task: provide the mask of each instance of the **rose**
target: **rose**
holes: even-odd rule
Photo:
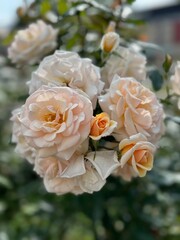
[[[77,177],[85,173],[86,172],[84,162],[84,156],[75,153],[68,161],[64,161],[63,159],[55,157],[39,158],[37,156],[35,163],[35,167],[34,169],[40,176],[44,178],[44,183],[46,188],[48,192],[53,192],[57,194],[64,194],[70,192],[72,192],[76,194],[79,194],[83,192],[80,188],[77,181]]]
[[[136,134],[127,139],[122,140],[119,145],[119,149],[121,154],[120,163],[122,170],[126,166],[128,167],[124,170],[129,174],[126,175],[129,175],[130,171],[135,175],[136,174],[141,177],[144,177],[146,174],[146,172],[151,170],[153,166],[153,156],[156,149],[156,148],[152,143],[148,142],[146,137],[144,135],[140,134]],[[127,172],[127,168],[130,168],[129,172]],[[123,176],[127,178],[130,176]]]
[[[180,96],[180,61],[178,61],[175,67],[175,73],[172,77],[171,75],[171,83],[173,92],[179,96]],[[180,97],[178,100],[178,107],[180,110]]]
[[[140,133],[145,135],[149,141],[155,142],[159,139],[163,132],[163,109],[157,99],[155,94],[134,79],[132,78],[121,78],[116,75],[113,80],[110,86],[109,90],[106,94],[99,97],[99,103],[103,111],[107,112],[112,120],[116,121],[118,124],[113,133],[114,137],[119,141],[126,137]]]
[[[39,173],[40,175],[44,177],[44,183],[47,190],[49,192],[55,193],[59,195],[64,194],[70,192],[76,194],[80,194],[84,192],[92,193],[94,191],[98,191],[105,184],[105,180],[102,179],[96,170],[92,166],[92,164],[84,160],[84,155],[80,155],[75,153],[68,161],[64,161],[58,158],[44,158],[37,159],[36,164],[35,171]]]
[[[120,46],[116,49],[115,53],[117,54],[112,54],[107,61],[105,65],[102,69],[101,71],[102,79],[106,82],[106,86],[107,88],[112,81],[112,80],[115,74],[119,75],[121,77],[132,77],[139,81],[141,81],[145,80],[146,76],[146,60],[145,56],[129,48],[121,47]]]
[[[21,157],[27,159],[31,164],[35,164],[34,163],[36,156],[36,152],[34,148],[28,145],[24,137],[21,132],[21,124],[18,118],[19,118],[21,112],[21,108],[17,108],[19,109],[15,109],[12,113],[11,121],[13,121],[12,138],[12,142],[17,144],[15,150]]]
[[[84,192],[91,193],[95,191],[99,191],[104,185],[108,176],[120,165],[117,159],[117,155],[115,151],[102,151],[98,152],[89,152],[85,157],[83,154],[75,153],[67,162],[59,158],[43,158],[37,159],[35,167],[35,171],[39,173],[44,179],[44,183],[46,188],[48,192],[52,192],[60,195],[66,193],[71,192],[75,194],[79,194]]]
[[[16,63],[20,65],[28,63],[33,64],[37,62],[44,56],[55,48],[57,44],[56,41],[57,34],[57,30],[53,29],[52,27],[41,20],[40,20],[36,23],[30,24],[28,28],[27,29],[18,31],[16,35],[14,40],[11,45],[8,49],[8,57],[13,61],[11,62]]]
[[[63,171],[62,162],[58,160],[60,159],[53,159],[53,161],[49,161],[50,165],[48,165],[46,172],[44,176],[44,184],[48,192],[55,193],[59,195],[68,193],[70,192],[76,194],[80,194],[84,192],[86,192],[91,193],[95,191],[99,191],[103,186],[105,184],[105,180],[102,179],[96,170],[96,169],[93,168],[91,163],[87,162],[84,161],[84,157],[83,155],[77,156],[79,155],[73,155],[71,159],[68,161],[66,161],[66,165]]]
[[[118,34],[114,32],[109,32],[107,33],[103,36],[103,37],[101,41],[101,44],[100,45],[102,50],[108,53],[109,53],[115,50],[118,46],[120,42],[120,38]]]
[[[90,137],[94,140],[98,140],[102,137],[104,137],[110,135],[113,131],[117,124],[115,121],[111,120],[110,119],[108,114],[104,112],[103,112],[99,114],[98,114],[94,117],[93,118],[91,122],[91,126]]]
[[[79,89],[86,93],[89,97],[92,103],[94,108],[96,107],[97,97],[101,92],[103,88],[104,84],[100,79],[99,68],[92,64],[92,61],[89,59],[83,59],[76,53],[65,51],[60,51],[58,50],[52,55],[45,58],[40,64],[37,70],[32,74],[32,78],[29,84],[30,94],[37,90],[41,85],[55,84],[59,86],[68,86],[74,89]]]
[[[28,145],[36,149],[39,157],[48,157],[54,155],[56,155],[63,159],[68,160],[78,148],[81,143],[86,140],[89,134],[90,130],[90,125],[92,117],[92,105],[89,99],[76,91],[67,87],[53,87],[43,86],[38,90],[28,97],[25,104],[22,109],[20,114],[19,119],[21,126],[21,133],[24,137]]]

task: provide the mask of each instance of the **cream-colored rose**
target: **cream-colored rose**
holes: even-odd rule
[[[175,73],[171,78],[171,83],[173,92],[179,96],[178,101],[178,107],[180,110],[180,61],[178,61],[175,67]]]
[[[13,121],[12,138],[12,142],[17,144],[15,150],[21,157],[27,159],[31,164],[35,164],[34,163],[36,156],[36,152],[34,148],[28,145],[24,137],[21,132],[21,124],[18,118],[19,118],[21,112],[21,108],[17,108],[19,109],[15,109],[12,113],[11,121]]]
[[[115,32],[109,32],[105,34],[104,34],[103,38],[102,38],[100,46],[102,50],[108,53],[109,53],[115,50],[118,46],[120,42],[120,38],[118,34]]]
[[[41,159],[38,160],[35,170],[44,177],[44,184],[48,192],[55,193],[59,195],[65,194],[70,192],[76,194],[80,194],[84,192],[91,193],[95,191],[99,191],[103,186],[105,182],[99,175],[97,171],[92,166],[92,164],[84,160],[84,155],[80,155],[74,154],[68,161],[64,161],[60,159],[55,158]],[[42,171],[43,173],[45,175],[42,175]]]
[[[145,135],[149,141],[155,142],[159,139],[163,132],[163,109],[161,105],[158,101],[155,94],[134,79],[132,78],[121,78],[116,74],[110,86],[109,90],[106,94],[99,97],[99,103],[103,111],[108,113],[111,119],[117,122],[118,124],[113,133],[114,137],[119,141],[126,137],[140,133]]]
[[[13,61],[11,62],[16,63],[19,65],[26,64],[26,63],[31,64],[35,64],[33,63],[39,62],[39,60],[48,53],[55,49],[57,44],[56,42],[57,34],[57,30],[52,27],[51,25],[47,24],[41,20],[39,20],[35,23],[30,24],[28,28],[27,29],[18,31],[16,35],[14,40],[11,45],[8,49],[8,57]]]
[[[151,170],[153,166],[154,153],[156,149],[156,148],[152,143],[148,142],[146,137],[144,135],[140,134],[136,134],[127,139],[122,140],[119,145],[119,149],[121,154],[120,164],[122,169],[127,165],[131,168],[131,172],[133,168],[134,173],[143,178],[146,174],[146,172]]]
[[[67,161],[61,160],[63,159],[53,157],[47,158],[41,159],[43,158],[36,159],[35,171],[43,177],[45,186],[48,192],[55,193],[61,195],[70,192],[76,194],[80,194],[84,192],[91,193],[95,191],[99,191],[103,187],[106,182],[106,178],[113,172],[115,168],[119,167],[119,162],[117,159],[117,155],[115,151],[102,151],[98,152],[90,152],[85,156],[82,154],[76,153]]]
[[[93,112],[92,109],[92,104],[88,98],[67,87],[53,87],[43,86],[27,98],[26,102],[21,111],[19,118],[21,125],[21,133],[24,137],[28,145],[36,149],[39,157],[47,157],[55,155],[67,161],[79,147],[81,143],[89,137],[90,127]]]
[[[117,123],[115,121],[111,120],[110,119],[108,114],[104,112],[103,112],[99,114],[98,114],[94,117],[93,118],[91,122],[91,126],[90,137],[94,140],[98,140],[102,137],[104,137],[108,136],[112,133],[114,129],[117,125]]]
[[[115,54],[112,54],[107,61],[105,65],[102,69],[101,72],[102,78],[106,83],[106,87],[108,88],[110,83],[111,83],[113,78],[115,74],[119,75],[121,77],[132,77],[139,81],[141,81],[145,80],[146,76],[146,60],[145,56],[129,48],[122,47],[118,46],[120,47],[116,48]]]
[[[79,89],[86,93],[89,97],[92,103],[94,108],[96,107],[97,97],[101,92],[105,84],[100,80],[100,75],[99,68],[92,64],[91,60],[86,58],[82,59],[77,53],[65,51],[61,51],[57,50],[54,54],[45,58],[40,64],[37,70],[32,74],[32,78],[29,84],[30,94],[36,90],[43,85],[54,84],[58,86],[67,86],[74,89]]]

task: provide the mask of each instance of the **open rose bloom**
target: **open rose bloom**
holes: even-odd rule
[[[33,64],[39,62],[39,60],[43,57],[48,53],[55,49],[57,45],[56,40],[58,31],[51,26],[52,25],[47,24],[41,20],[40,20],[35,23],[31,24],[28,28],[24,30],[20,30],[15,36],[15,38],[8,50],[8,56],[11,60],[12,62],[17,64],[18,65],[29,64]]]
[[[101,49],[110,55],[102,69],[94,65],[90,58],[81,58],[77,53],[63,50],[57,50],[49,57],[46,53],[56,47],[55,38],[58,32],[39,20],[23,32],[19,32],[14,42],[9,49],[9,55],[14,62],[21,63],[27,60],[31,63],[36,62],[44,53],[46,56],[34,71],[28,82],[29,90],[29,96],[21,107],[13,111],[11,119],[13,123],[12,141],[16,144],[16,152],[31,163],[35,172],[42,178],[47,191],[60,195],[68,193],[78,194],[98,192],[105,184],[110,174],[128,181],[135,177],[144,177],[153,167],[154,155],[158,142],[164,131],[163,116],[163,109],[154,92],[142,85],[146,78],[146,58],[141,54],[127,47],[119,46],[120,38],[118,34],[114,32],[106,33],[101,42]],[[173,85],[178,83],[178,69],[176,69]]]

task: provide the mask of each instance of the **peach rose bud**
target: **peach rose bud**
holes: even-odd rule
[[[120,42],[120,38],[118,34],[115,32],[107,32],[103,37],[101,41],[101,42],[100,46],[103,51],[109,53],[115,50],[118,46]]]
[[[108,114],[104,112],[103,112],[99,114],[98,114],[92,119],[91,124],[90,137],[94,140],[98,140],[102,137],[104,137],[108,136],[112,133],[114,129],[117,125],[117,123],[115,121],[111,120],[110,119]]]
[[[111,32],[115,32],[116,24],[114,21],[110,21],[110,22],[106,30],[106,33]]]
[[[134,135],[127,139],[122,140],[119,145],[119,149],[121,153],[121,157],[120,162],[122,168],[127,165],[129,165],[139,177],[144,177],[146,174],[146,172],[151,170],[153,166],[153,156],[156,149],[156,147],[151,143],[147,141],[146,137],[142,134],[138,134]]]

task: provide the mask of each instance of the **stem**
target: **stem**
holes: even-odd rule
[[[170,97],[170,92],[168,82],[168,75],[166,72],[164,75],[164,78],[166,82],[166,89],[167,97],[165,98],[169,99]]]
[[[95,150],[96,152],[98,150],[99,142],[99,141],[92,140],[92,143]]]

